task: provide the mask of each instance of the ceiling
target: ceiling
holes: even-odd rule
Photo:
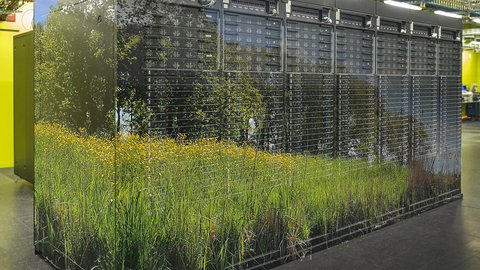
[[[480,51],[480,0],[426,0],[422,1],[416,0],[394,0],[398,2],[402,2],[422,7],[423,10],[428,11],[432,11],[440,10],[445,12],[457,14],[463,17],[464,30],[463,31],[463,48],[466,50],[471,50]]]
[[[397,0],[395,1],[408,3],[414,5],[420,6],[425,9],[441,10],[446,12],[455,13],[467,17],[476,17],[480,18],[480,0],[427,0],[421,1],[417,0],[411,1],[413,0]]]

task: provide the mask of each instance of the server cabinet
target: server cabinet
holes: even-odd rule
[[[151,116],[148,129],[161,134],[206,134],[213,137],[258,143],[263,149],[334,156],[376,157],[406,163],[408,148],[406,137],[410,137],[411,157],[436,154],[439,149],[439,140],[444,140],[438,127],[442,120],[439,115],[440,101],[438,76],[454,76],[439,72],[451,59],[437,61],[437,51],[449,45],[438,45],[438,15],[398,10],[384,4],[370,1],[300,1],[288,2],[251,0],[246,2],[230,1],[226,3],[186,1],[177,3],[154,15],[154,23],[146,30],[145,59],[145,91]],[[238,103],[239,97],[234,97],[244,89],[256,89],[266,112],[252,108],[230,110],[218,118],[220,108],[246,108]],[[221,90],[230,96],[222,101],[216,94]],[[202,117],[198,117],[190,111],[202,111]],[[358,120],[366,112],[366,117]]]
[[[203,5],[196,1],[174,2],[167,4],[160,9],[151,11],[151,23],[145,28],[144,61],[144,67],[143,76],[145,81],[144,94],[150,114],[146,131],[162,135],[185,134],[194,137],[204,133],[210,137],[217,137],[219,131],[215,122],[211,119],[215,101],[209,93],[213,88],[213,73],[219,69],[219,34],[220,20],[219,5]],[[194,115],[194,111],[201,111],[202,115]]]
[[[371,161],[376,158],[376,149],[375,142],[377,134],[376,119],[376,101],[374,67],[375,58],[374,41],[375,36],[373,15],[338,9],[336,15],[337,22],[336,31],[336,59],[337,101],[337,134],[336,138],[337,148],[337,156],[343,158],[354,158]],[[340,168],[345,172],[348,168]]]
[[[225,74],[225,81],[229,95],[228,101],[232,110],[228,112],[228,130],[239,135],[228,138],[237,141],[246,141],[258,145],[261,149],[269,151],[283,151],[285,143],[284,72],[283,62],[284,20],[280,14],[283,10],[278,1],[264,1],[250,0],[248,1],[233,1],[224,4],[223,9],[224,62],[223,70]],[[244,104],[245,100],[237,95],[246,95],[259,97],[251,104]],[[243,112],[234,108],[244,108]],[[244,126],[247,121],[250,126]]]
[[[412,118],[411,122],[412,140],[412,157],[416,160],[421,160],[432,159],[437,155],[438,147],[438,113],[439,99],[438,95],[437,58],[437,37],[438,35],[436,21],[430,24],[411,22],[410,60],[411,84],[411,112]]]
[[[34,184],[34,112],[33,69],[33,32],[25,33],[14,36],[14,173],[18,176]]]
[[[408,66],[409,60],[409,48],[408,23],[403,19],[398,19],[386,16],[395,16],[389,9],[383,9],[376,12],[378,16],[377,21],[376,56],[377,63],[376,65],[378,97],[378,110],[379,124],[378,145],[380,157],[384,161],[392,161],[405,165],[408,157],[409,101],[409,87],[410,83]]]
[[[287,150],[292,153],[305,153],[333,157],[334,105],[334,78],[333,74],[334,44],[332,13],[332,7],[309,4],[307,9],[304,3],[294,3],[288,9],[286,27],[286,66],[287,88],[286,92],[288,111],[288,143]]]
[[[462,65],[461,60],[462,45],[461,40],[461,28],[447,28],[440,26],[439,41],[439,96],[440,114],[439,118],[440,124],[440,149],[440,156],[443,157],[441,167],[441,171],[446,174],[459,173],[461,169],[461,119],[459,116],[461,113],[461,104],[462,100],[459,94],[462,84],[461,69]],[[461,25],[456,26],[461,27]]]
[[[71,100],[77,98],[92,105],[99,98],[111,105],[117,102],[117,131],[124,131],[114,137],[113,108],[80,110],[82,116],[42,117],[47,122],[65,122],[70,125],[55,131],[50,124],[42,127],[53,130],[53,136],[38,133],[40,140],[53,143],[37,151],[39,175],[36,186],[37,249],[52,257],[57,266],[67,268],[74,264],[81,268],[122,268],[247,269],[270,266],[324,247],[375,229],[404,216],[404,211],[459,194],[460,160],[460,67],[459,20],[452,21],[427,12],[412,12],[369,0],[160,0],[144,5],[128,0],[117,3],[117,20],[100,20],[115,3],[100,3],[100,10],[91,9],[91,5],[64,6],[45,18],[61,28],[43,28],[54,40],[75,37],[80,46],[37,47],[48,67],[56,67],[56,58],[65,55],[82,68],[68,69],[74,83],[58,81],[59,91],[40,81],[40,93],[61,93],[72,86]],[[46,112],[64,99],[39,100]],[[73,222],[83,229],[81,234],[63,234]],[[101,34],[100,54],[91,54],[97,34]],[[101,238],[92,225],[91,220],[105,228]],[[90,128],[91,118],[106,129]],[[100,216],[88,209],[111,209]],[[57,142],[67,136],[75,147]],[[107,73],[108,69],[117,72],[116,82]],[[93,239],[94,245],[85,245],[85,239]],[[76,32],[86,23],[85,32]]]

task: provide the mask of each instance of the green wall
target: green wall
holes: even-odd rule
[[[480,53],[477,53],[472,50],[464,51],[462,55],[462,84],[467,86],[470,91],[472,84],[480,84],[480,80],[477,78],[480,78],[479,74],[480,70],[479,66],[480,62]],[[462,116],[466,116],[465,108],[465,104],[462,107]]]
[[[33,184],[34,178],[33,172],[34,172],[33,164],[34,152],[34,107],[33,92],[34,84],[33,80],[34,76],[34,67],[33,63],[34,59],[34,41],[33,30],[25,33],[14,36],[14,174]]]
[[[13,37],[18,34],[31,30],[31,28],[27,22],[32,20],[34,5],[33,3],[26,3],[20,10],[23,12],[16,14],[16,22],[12,22],[0,21],[0,106],[0,168],[5,167],[14,167],[14,144],[13,119],[14,118],[13,109]]]
[[[463,85],[466,85],[470,90],[471,85],[476,83],[477,85],[479,82],[477,78],[480,78],[478,73],[480,70],[478,67],[479,63],[480,55],[480,53],[476,53],[473,51],[464,51],[462,55],[462,79]]]
[[[22,14],[18,13],[16,16],[16,22],[8,22],[0,21],[0,106],[0,168],[9,167],[13,167],[13,37],[21,33],[32,30],[24,27],[30,27],[26,22],[31,21],[34,7],[33,3],[27,3],[21,8]]]
[[[10,22],[0,22],[0,62],[2,66],[0,74],[0,125],[1,129],[0,134],[0,167],[13,167],[13,98],[13,36],[19,33],[18,31],[8,31],[5,29],[10,29],[15,27],[15,24]]]

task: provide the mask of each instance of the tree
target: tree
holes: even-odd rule
[[[35,30],[35,93],[37,102],[36,111],[36,120],[46,120],[65,124],[74,129],[84,126],[89,133],[107,134],[112,135],[114,124],[114,61],[113,16],[107,2],[86,2],[82,4],[76,4],[72,0],[58,2],[58,8],[50,7],[50,11],[44,24],[37,24]]]

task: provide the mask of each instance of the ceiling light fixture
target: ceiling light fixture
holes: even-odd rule
[[[439,10],[435,11],[434,13],[438,15],[446,16],[454,18],[462,18],[463,16],[458,14],[450,13]]]
[[[386,4],[387,4],[399,7],[404,8],[415,10],[421,10],[422,8],[418,6],[408,4],[401,2],[386,0],[383,2]]]

